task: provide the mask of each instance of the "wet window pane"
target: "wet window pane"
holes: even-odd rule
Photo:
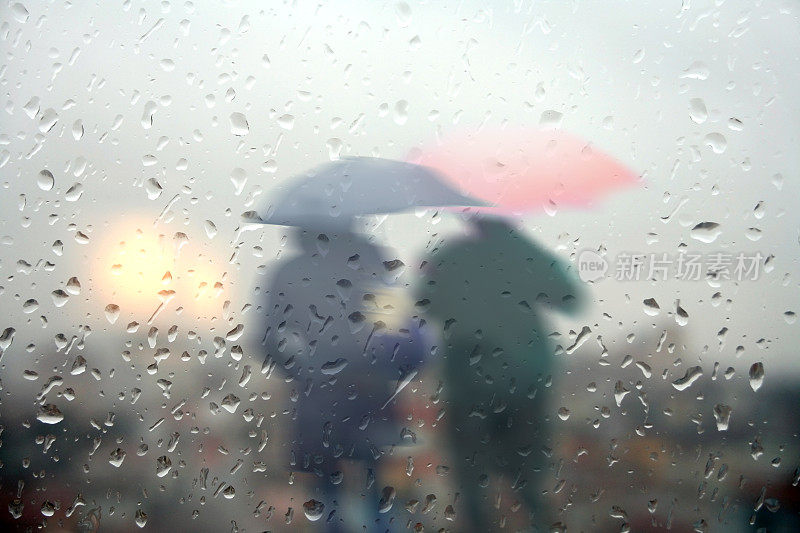
[[[14,2],[0,7],[0,88],[0,514],[5,531],[156,531],[791,531],[800,529],[797,332],[800,221],[798,217],[798,7],[792,2],[388,2]]]

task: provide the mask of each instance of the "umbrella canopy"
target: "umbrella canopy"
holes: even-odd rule
[[[419,165],[406,162],[367,157],[349,157],[320,166],[307,173],[275,196],[261,221],[268,224],[303,226],[326,225],[349,222],[354,216],[398,212],[417,207],[452,206],[483,206],[487,203],[462,194],[435,170]]]
[[[553,204],[585,207],[601,195],[618,188],[632,185],[638,182],[638,176],[622,163],[583,140],[562,130],[509,129],[498,131],[485,130],[473,135],[453,135],[436,144],[425,147],[408,160],[437,169],[463,191],[495,205],[482,211],[494,211],[503,214],[516,214],[549,207]]]

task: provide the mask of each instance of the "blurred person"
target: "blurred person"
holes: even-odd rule
[[[418,304],[442,327],[443,343],[439,348],[443,363],[444,393],[448,401],[445,429],[456,463],[454,470],[466,518],[458,529],[480,532],[495,530],[487,488],[511,490],[520,495],[536,527],[548,528],[555,520],[542,501],[540,487],[546,464],[543,449],[549,442],[547,407],[549,399],[549,376],[555,367],[555,348],[548,337],[550,331],[544,316],[548,308],[569,312],[576,311],[583,298],[581,287],[564,262],[524,236],[507,221],[499,217],[475,215],[470,219],[473,235],[444,245],[426,258],[425,275],[417,290]]]
[[[390,405],[396,391],[393,382],[399,381],[422,362],[422,343],[417,327],[390,333],[382,321],[369,321],[370,310],[375,304],[376,294],[391,283],[395,261],[385,261],[385,252],[353,230],[349,220],[347,225],[328,226],[323,233],[318,227],[292,228],[293,240],[299,245],[300,253],[279,263],[268,288],[265,309],[267,323],[263,341],[268,365],[271,361],[293,386],[291,468],[313,474],[314,496],[306,504],[306,517],[324,520],[326,530],[346,530],[346,517],[353,514],[340,512],[346,495],[343,487],[352,485],[346,463],[359,467],[366,478],[367,520],[372,520],[371,527],[380,521],[378,488],[374,483],[374,472],[383,447],[400,439],[401,421],[393,417]]]

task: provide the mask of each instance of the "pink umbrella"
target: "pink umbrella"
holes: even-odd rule
[[[408,157],[412,162],[432,167],[446,176],[464,192],[494,204],[495,208],[470,208],[474,210],[498,212],[502,214],[518,214],[548,207],[567,205],[585,207],[602,194],[618,188],[635,184],[640,180],[633,171],[609,155],[597,149],[586,141],[560,130],[515,130],[483,131],[473,135],[462,134],[450,136],[435,145],[425,146]]]

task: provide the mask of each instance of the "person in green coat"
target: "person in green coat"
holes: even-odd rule
[[[446,244],[433,251],[423,264],[423,278],[417,289],[417,303],[425,316],[441,328],[442,379],[447,403],[444,426],[456,463],[453,468],[459,487],[461,507],[467,516],[462,525],[474,531],[495,530],[490,498],[499,491],[512,489],[530,512],[532,525],[547,530],[554,521],[554,514],[543,505],[540,485],[547,466],[548,429],[550,380],[556,364],[555,349],[545,315],[552,309],[570,313],[578,309],[583,300],[582,287],[569,265],[520,233],[507,221],[498,217],[476,215],[470,220],[475,234]]]

